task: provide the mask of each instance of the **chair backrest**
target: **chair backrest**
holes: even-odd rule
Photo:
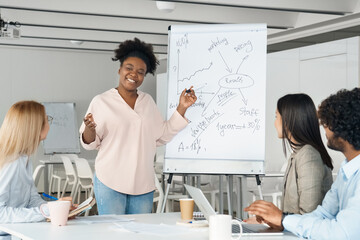
[[[161,178],[163,171],[163,163],[161,162],[154,162],[154,167],[155,173],[158,179]]]
[[[74,161],[79,158],[77,154],[61,154],[61,156],[66,156],[67,157],[72,161]]]
[[[153,202],[158,202],[156,209],[156,213],[160,213],[161,212],[164,196],[164,192],[162,188],[161,184],[157,177],[156,173],[154,174],[155,182],[155,186],[158,193],[158,196],[156,197],[154,197]]]
[[[63,163],[66,175],[68,176],[72,176],[75,180],[77,179],[77,175],[71,161],[69,157],[63,155],[61,156],[60,157]]]
[[[92,179],[93,178],[93,174],[90,166],[87,160],[83,158],[79,158],[77,159],[76,159],[75,163],[77,171],[77,176],[80,178],[88,178]]]
[[[41,164],[39,165],[35,168],[35,169],[33,173],[33,178],[35,185],[36,186],[37,186],[42,172],[43,172],[45,165]]]

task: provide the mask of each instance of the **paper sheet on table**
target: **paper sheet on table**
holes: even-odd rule
[[[148,224],[135,222],[132,222],[128,223],[113,223],[121,230],[136,233],[148,234],[166,236],[176,235],[189,233],[193,232],[192,229],[184,227],[170,225],[162,224]]]
[[[96,215],[92,216],[84,217],[79,217],[74,220],[73,221],[85,223],[89,224],[96,223],[103,223],[122,222],[129,222],[133,221],[133,219],[125,218],[120,216],[114,215]]]

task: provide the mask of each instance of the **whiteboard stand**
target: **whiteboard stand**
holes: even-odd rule
[[[231,175],[226,175],[227,183],[227,188],[228,206],[229,215],[232,211],[232,202],[233,184],[233,176]],[[223,175],[219,175],[219,213],[222,214],[224,213],[224,201],[223,197],[224,195],[222,179],[223,181]]]
[[[224,210],[223,203],[223,189],[222,184],[223,176],[221,175],[219,175],[219,213],[223,214]]]
[[[263,198],[261,186],[261,181],[259,175],[255,175],[256,180],[259,193],[260,200],[263,200]]]
[[[241,176],[236,176],[235,181],[236,179],[236,186],[237,198],[237,202],[236,217],[240,218],[241,219],[245,219],[245,216],[243,212],[243,205],[245,201],[244,200],[244,196],[243,194],[239,194],[244,190],[243,186],[244,182]]]
[[[172,184],[173,173],[169,173],[169,177],[167,181],[167,184],[163,202],[162,206],[161,213],[164,213],[165,209],[165,206],[167,202],[167,198],[170,190],[171,182]],[[195,176],[187,175],[186,178],[184,174],[183,176],[183,180],[186,179],[188,185],[194,185],[194,181],[191,179],[195,177],[196,179],[196,184],[198,188],[201,188],[201,184],[200,175]]]
[[[233,175],[226,175],[227,183],[227,192],[228,208],[229,214],[233,215],[232,211],[233,187]],[[223,214],[224,212],[223,190],[222,183],[223,175],[219,175],[219,213]],[[161,213],[164,213],[167,201],[167,198],[170,190],[171,182],[172,184],[173,173],[169,173],[169,177],[168,177],[166,189],[162,206]],[[201,189],[201,185],[200,176],[196,176],[196,186]],[[187,182],[192,185],[191,180],[190,181],[191,176],[189,174],[187,177]]]
[[[226,174],[227,190],[228,215],[233,215],[233,183],[234,175]],[[237,185],[237,209],[236,213],[237,217],[241,216],[243,219],[245,215],[240,212],[243,210],[244,198],[242,195],[242,190],[244,189],[242,185],[243,184],[239,176],[237,178],[239,181]],[[219,213],[222,214],[224,213],[223,185],[222,181],[223,179],[223,175],[219,175]],[[162,206],[161,213],[164,213],[171,184],[172,183],[173,173],[169,173],[169,177],[168,177],[166,189]],[[260,199],[263,200],[263,196],[262,193],[260,175],[255,175],[256,180],[259,192]],[[201,184],[200,175],[196,175],[196,187],[201,189]],[[187,184],[191,185],[195,185],[191,180],[191,176],[188,174],[186,178],[187,180]],[[245,183],[246,185],[246,180]]]
[[[165,194],[162,206],[161,213],[164,213],[165,207],[167,200],[168,195],[170,187],[172,181],[173,173],[171,173],[170,172],[169,177],[167,181],[167,185]]]
[[[240,214],[243,208],[244,201],[245,197],[241,196],[243,194],[242,190],[244,189],[240,177],[237,177],[238,181],[237,188],[237,209],[236,213],[237,217],[241,217],[244,218],[243,214]],[[226,175],[227,179],[227,191],[228,209],[229,215],[233,215],[233,175]],[[260,200],[263,200],[263,197],[261,185],[260,175],[256,174],[258,175],[255,175],[257,186],[259,193]],[[223,212],[223,206],[220,206],[221,212],[222,214]],[[223,205],[222,197],[220,197],[222,204]]]
[[[233,214],[232,208],[233,190],[233,176],[231,175],[226,175],[228,185],[227,183],[227,192],[228,208],[228,214],[232,216]]]

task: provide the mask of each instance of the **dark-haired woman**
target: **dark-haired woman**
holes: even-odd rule
[[[290,146],[292,153],[288,161],[288,165],[285,174],[282,207],[283,212],[304,214],[313,211],[322,201],[326,193],[330,189],[332,182],[332,175],[331,171],[333,168],[332,161],[325,147],[321,138],[316,109],[312,100],[307,94],[290,94],[278,99],[275,124],[279,138],[283,138],[283,148],[286,155],[286,147]]]
[[[154,188],[155,190],[153,163],[156,147],[170,141],[174,135],[184,128],[188,123],[184,116],[186,111],[197,99],[192,88],[188,91],[184,90],[181,94],[177,110],[168,121],[164,121],[156,105],[151,96],[138,90],[144,80],[146,74],[155,72],[158,62],[153,52],[153,47],[136,38],[132,40],[128,40],[120,44],[119,48],[115,50],[115,60],[120,60],[120,68],[118,72],[120,77],[118,87],[109,90],[95,97],[91,102],[80,130],[83,148],[91,150],[97,149],[98,153],[95,163],[94,188],[99,214],[123,214],[150,213],[152,209]]]
[[[332,182],[332,175],[331,171],[333,168],[332,161],[322,141],[319,126],[316,109],[312,100],[307,94],[288,94],[279,99],[277,103],[275,126],[279,138],[283,139],[283,148],[285,156],[288,146],[292,152],[290,156],[284,178],[284,185],[282,206],[282,210],[278,209],[274,204],[264,201],[264,211],[281,211],[287,214],[303,214],[313,211],[322,201],[326,193],[330,189]]]

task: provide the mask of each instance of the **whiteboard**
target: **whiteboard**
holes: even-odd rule
[[[50,129],[46,138],[43,142],[43,145],[45,154],[66,153],[80,153],[80,146],[78,129],[76,116],[75,103],[48,102],[44,102],[46,103],[42,103],[45,107],[47,116],[48,115],[54,118],[50,126]]]
[[[164,172],[173,173],[237,174],[264,174],[265,146],[265,105],[266,83],[266,52],[267,30],[265,24],[222,24],[220,25],[193,25],[173,26],[169,27],[168,89],[167,108],[167,118],[171,116],[176,109],[182,90],[193,86],[198,98],[197,102],[187,110],[186,116],[190,122],[188,126],[174,137],[172,141],[166,145],[164,165]]]

